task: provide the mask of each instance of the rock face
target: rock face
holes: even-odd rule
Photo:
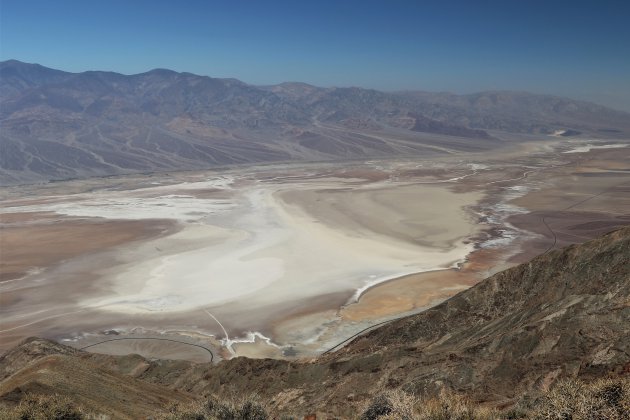
[[[235,389],[245,394],[255,393],[279,410],[347,416],[355,415],[358,404],[385,390],[398,388],[418,394],[435,394],[444,387],[466,394],[477,400],[509,405],[525,392],[534,393],[547,388],[560,378],[577,377],[585,380],[607,376],[630,375],[630,228],[624,228],[592,241],[540,256],[527,263],[499,273],[437,306],[420,314],[398,320],[359,337],[340,350],[309,361],[258,360],[239,358],[213,365],[171,361],[147,361],[138,356],[117,357],[89,354],[39,339],[29,340],[0,358],[0,400],[15,400],[23,389],[49,393],[50,388],[39,386],[55,380],[55,387],[63,391],[74,389],[66,382],[75,380],[73,376],[63,376],[64,369],[77,369],[93,383],[102,376],[130,387],[148,386],[156,396],[161,390],[175,390],[172,399],[209,395],[232,395]]]
[[[494,275],[474,287],[415,317],[406,318],[359,338],[340,352],[336,357],[353,358],[375,343],[384,355],[396,350],[411,357],[404,386],[419,391],[430,391],[439,383],[473,394],[479,398],[511,398],[523,390],[547,386],[558,377],[596,377],[609,374],[630,373],[630,228],[624,228],[596,240],[537,257],[532,261]],[[428,368],[438,366],[440,370],[431,372]]]
[[[0,182],[9,183],[138,172],[207,168],[211,166],[289,160],[318,160],[427,154],[426,145],[438,145],[455,150],[486,150],[502,144],[501,140],[519,140],[518,134],[582,133],[599,137],[622,137],[630,134],[630,114],[589,103],[549,96],[512,92],[486,92],[473,95],[459,95],[418,92],[387,93],[357,88],[321,88],[299,83],[287,83],[266,87],[252,86],[234,79],[219,79],[160,69],[130,76],[109,72],[69,73],[12,60],[0,63]]]

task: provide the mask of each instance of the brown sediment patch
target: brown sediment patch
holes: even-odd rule
[[[630,225],[630,221],[623,215],[611,213],[578,211],[537,211],[529,213],[511,216],[508,221],[517,228],[536,233],[538,237],[528,240],[524,245],[521,252],[510,259],[511,263],[519,263],[524,262],[550,249],[558,249],[572,244],[581,243],[601,236],[613,230]]]
[[[61,196],[54,196],[50,197],[37,198],[19,199],[8,199],[2,200],[2,205],[1,203],[0,208],[17,207],[31,206],[49,204],[64,202],[80,201],[80,199],[75,197]]]
[[[630,173],[609,170],[627,166],[627,159],[630,154],[628,150],[618,150],[618,153],[598,151],[588,155],[596,158],[585,156],[571,156],[573,163],[552,169],[545,174],[544,186],[512,201],[511,203],[531,211],[530,213],[514,215],[509,218],[508,222],[520,229],[538,234],[523,244],[523,252],[509,260],[514,263],[524,262],[541,253],[551,249],[557,249],[571,244],[583,242],[628,224],[627,216],[630,212]],[[603,160],[603,156],[611,160]]]
[[[449,269],[413,274],[397,278],[378,284],[364,292],[356,303],[345,306],[339,311],[339,315],[346,321],[359,321],[379,319],[428,307],[446,299],[472,286],[485,277],[490,269],[498,263],[501,258],[500,252],[493,250],[481,249],[472,253],[465,264],[459,269]]]
[[[616,160],[594,159],[588,161],[584,166],[583,164],[582,170],[586,171],[590,170],[605,171],[630,171],[630,165],[624,161],[620,160],[618,155],[613,157]]]
[[[451,269],[432,272],[420,273],[410,275],[380,284],[366,291],[357,303],[346,306],[340,310],[340,315],[344,320],[353,321],[361,321],[382,318],[430,306],[451,296],[475,284],[479,280],[473,273]]]
[[[530,213],[513,215],[507,221],[516,227],[537,234],[522,242],[522,252],[511,258],[510,263],[518,263],[527,261],[533,257],[550,249],[557,249],[575,243],[581,243],[628,224],[626,217],[630,212],[630,173],[626,172],[630,155],[630,150],[626,149],[594,150],[588,153],[564,154],[560,157],[567,163],[544,169],[541,173],[532,174],[530,178],[537,183],[537,188],[510,202],[515,205],[530,211]]]
[[[338,170],[331,172],[330,176],[338,178],[360,179],[371,182],[375,182],[382,181],[386,180],[390,178],[390,173],[375,169],[372,169],[368,167],[358,167],[356,168],[350,168],[342,170]]]
[[[0,224],[9,224],[26,222],[37,221],[48,221],[51,219],[60,217],[56,213],[52,212],[22,212],[18,213],[0,213]]]
[[[167,220],[107,220],[97,219],[93,220],[66,218],[51,218],[48,214],[39,219],[33,217],[33,213],[4,214],[9,219],[19,219],[26,215],[29,222],[36,221],[46,221],[46,223],[4,226],[0,227],[0,280],[4,281],[23,277],[30,270],[48,266],[70,258],[116,246],[127,242],[154,237],[174,228],[175,223]]]
[[[566,229],[573,230],[587,230],[589,231],[603,229],[615,229],[622,225],[630,224],[630,220],[623,218],[617,218],[612,221],[597,221],[587,222],[571,226]]]
[[[230,193],[225,190],[221,189],[213,188],[209,188],[207,189],[189,189],[181,190],[180,193],[184,195],[190,195],[196,198],[205,199],[230,198]]]

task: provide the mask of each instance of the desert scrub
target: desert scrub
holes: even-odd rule
[[[523,395],[518,404],[502,411],[479,404],[464,396],[446,391],[441,392],[439,396],[431,398],[415,396],[400,390],[391,390],[379,394],[359,407],[357,418],[364,420],[556,420],[630,420],[630,378],[626,379],[609,379],[587,382],[576,380],[559,381],[549,392]],[[174,407],[169,413],[159,418],[174,420],[265,420],[271,418],[268,410],[253,397],[236,400],[218,400],[214,398]],[[293,418],[304,418],[302,414]],[[290,417],[279,417],[283,420]]]
[[[444,391],[437,398],[420,398],[398,391],[381,394],[368,403],[362,411],[361,420],[408,420],[513,420],[519,419],[528,420],[630,420],[630,378],[627,379],[604,379],[591,382],[576,380],[563,380],[549,391],[535,398],[528,397],[514,407],[501,411],[480,405],[460,395]]]
[[[444,391],[436,398],[422,400],[419,405],[420,407],[415,418],[419,420],[496,420],[502,418],[496,410],[478,405],[467,398],[463,396],[449,392]]]
[[[361,416],[361,420],[489,420],[502,419],[497,411],[489,408],[482,407],[457,394],[442,392],[438,398],[419,398],[399,390],[384,393],[375,398],[365,407]]]
[[[388,398],[384,395],[379,395],[371,401],[366,409],[361,416],[361,420],[375,420],[381,417],[391,414],[393,408],[391,403]]]
[[[57,395],[26,395],[16,407],[4,407],[0,406],[0,420],[77,420],[95,418],[95,416],[90,416],[80,408],[75,405],[69,398]]]
[[[269,417],[264,406],[251,397],[236,401],[220,401],[212,397],[205,401],[200,401],[172,407],[167,414],[164,415],[159,419],[168,420],[267,420]]]
[[[527,417],[538,420],[625,420],[630,419],[630,379],[604,379],[589,383],[576,380],[567,380],[559,382],[554,388],[540,398],[534,409]]]
[[[414,407],[417,402],[417,398],[400,390],[393,390],[382,394],[371,400],[364,408],[361,416],[361,420],[390,419],[410,420],[414,419]]]

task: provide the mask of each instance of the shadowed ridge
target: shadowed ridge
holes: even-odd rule
[[[67,355],[76,356],[80,354],[80,351],[53,341],[36,337],[28,337],[19,344],[1,356],[0,357],[0,382],[26,366],[35,360],[51,355]]]
[[[585,243],[577,244],[539,256],[528,262],[495,274],[469,289],[418,315],[404,318],[361,337],[346,348],[345,352],[353,352],[353,346],[362,340],[378,340],[379,345],[385,346],[404,337],[410,341],[419,340],[426,344],[443,338],[445,334],[466,330],[473,326],[486,324],[504,318],[510,314],[534,308],[544,311],[553,301],[566,299],[572,296],[585,295],[600,296],[605,299],[612,295],[630,295],[630,226]]]
[[[104,367],[105,362],[95,363],[92,357],[84,352],[43,339],[29,338],[0,358],[0,370],[2,377],[0,384],[0,404],[14,405],[29,395],[60,396],[69,398],[76,405],[96,414],[103,414],[112,418],[121,419],[145,418],[171,404],[191,401],[192,397],[184,393],[136,379],[131,376],[119,373],[114,369]],[[122,364],[129,356],[118,357],[114,358],[105,356]],[[146,363],[143,358],[136,361]]]

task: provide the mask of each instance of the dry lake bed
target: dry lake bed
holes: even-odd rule
[[[44,336],[96,352],[116,354],[138,353],[151,357],[209,360],[209,348],[217,359],[241,355],[256,357],[300,357],[317,355],[371,325],[428,308],[497,271],[547,251],[596,236],[630,222],[630,150],[629,143],[555,139],[522,144],[487,154],[453,154],[425,160],[417,158],[337,163],[283,164],[233,168],[209,171],[111,177],[2,188],[0,255],[0,343],[3,350],[30,335]]]

